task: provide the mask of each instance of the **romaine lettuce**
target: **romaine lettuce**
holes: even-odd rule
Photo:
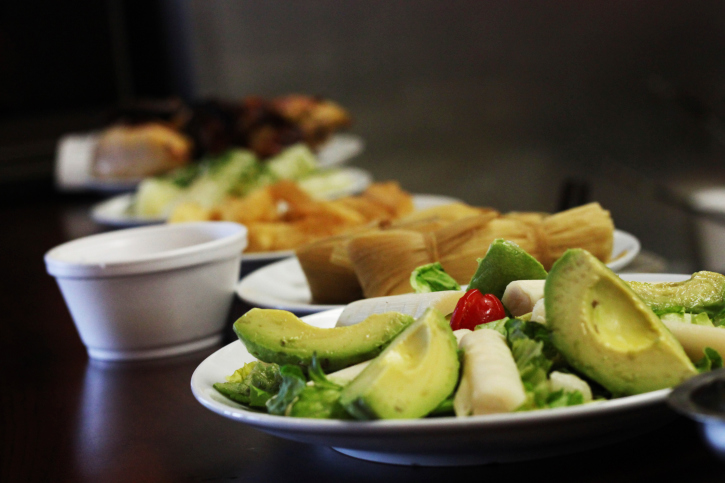
[[[451,290],[461,290],[460,285],[448,274],[444,270],[439,262],[435,262],[417,267],[411,274],[410,279],[410,284],[416,293],[426,293]]]

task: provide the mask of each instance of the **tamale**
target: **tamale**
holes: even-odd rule
[[[477,269],[477,260],[485,255],[491,242],[498,238],[504,238],[518,244],[525,250],[535,256],[532,252],[537,246],[535,233],[528,224],[514,218],[496,217],[491,214],[461,219],[442,228],[434,233],[440,262],[446,272],[450,275],[460,284],[467,284]]]
[[[555,261],[562,256],[568,248],[583,248],[600,260],[605,263],[609,261],[613,250],[614,224],[609,211],[603,209],[599,203],[594,202],[548,216],[543,219],[539,231],[539,237],[543,244],[539,260],[544,266],[548,270]]]
[[[409,280],[412,270],[421,265],[436,261],[435,246],[432,234],[405,230],[384,230],[364,234],[353,237],[347,244],[348,255],[364,293],[365,297],[373,297],[408,293],[412,291]]]
[[[393,181],[375,183],[370,185],[361,196],[385,208],[390,214],[392,218],[398,218],[413,212],[414,208],[413,200],[411,195],[405,191],[401,189],[399,184]]]
[[[296,254],[309,285],[313,301],[318,303],[335,304],[344,304],[362,298],[363,294],[361,286],[351,264],[336,264],[331,261],[333,251],[340,246],[346,246],[346,242],[355,235],[377,229],[377,224],[373,224],[353,228],[350,232],[310,242],[298,248]]]

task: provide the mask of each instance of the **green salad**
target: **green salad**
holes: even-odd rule
[[[310,326],[285,310],[252,309],[234,323],[235,333],[257,361],[248,363],[213,387],[226,397],[249,408],[283,416],[353,420],[402,419],[451,416],[460,417],[573,406],[673,387],[697,374],[722,367],[725,350],[725,326],[722,315],[725,302],[725,275],[700,271],[686,281],[673,283],[626,282],[585,250],[569,249],[547,274],[535,260],[513,243],[497,239],[489,248],[465,292],[436,263],[420,267],[411,274],[411,285],[417,293],[351,303],[345,310],[369,310],[363,322],[326,329]]]
[[[292,146],[263,162],[250,150],[240,149],[232,149],[219,156],[205,158],[200,161],[159,176],[144,179],[139,185],[130,209],[132,215],[151,218],[168,217],[178,204],[184,202],[194,202],[204,208],[210,208],[218,204],[227,196],[244,196],[254,190],[274,183],[281,180],[294,180],[300,183],[301,187],[316,197],[321,197],[338,192],[351,182],[340,169],[320,169],[316,156],[305,144],[301,143]]]

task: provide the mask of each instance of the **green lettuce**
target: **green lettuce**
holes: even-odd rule
[[[290,365],[282,366],[281,370],[283,381],[278,393],[267,402],[267,408],[270,414],[298,417],[325,419],[351,419],[351,417],[338,401],[343,387],[328,380],[319,366],[319,362],[315,354],[308,370],[311,383],[309,384],[300,366]]]
[[[550,330],[541,324],[523,321],[519,319],[505,319],[504,326],[505,336],[515,361],[526,393],[527,399],[518,411],[577,405],[584,402],[582,394],[578,391],[551,390],[548,376],[554,367],[565,365],[563,358],[550,341]]]
[[[248,363],[227,378],[227,383],[216,383],[212,386],[223,395],[234,401],[254,407],[264,408],[268,399],[277,393],[282,383],[282,377],[278,364],[257,361]]]
[[[279,390],[276,395],[267,401],[266,406],[269,413],[277,415],[287,415],[291,407],[304,389],[306,385],[306,378],[301,368],[295,365],[285,365],[280,368],[282,382]]]
[[[439,262],[418,266],[411,274],[410,279],[410,284],[416,293],[425,293],[452,290],[461,290],[460,285],[451,276],[446,273]]]
[[[317,159],[310,149],[303,143],[298,143],[282,151],[273,157],[267,160],[266,166],[270,174],[279,179],[300,179],[310,174],[316,170],[318,164]]]
[[[719,353],[716,350],[709,347],[704,347],[704,354],[703,358],[698,361],[695,366],[699,373],[708,372],[712,370],[719,369],[723,367],[723,359]]]
[[[704,312],[698,313],[693,313],[685,312],[683,307],[682,311],[662,313],[659,317],[664,321],[668,321],[713,327],[714,325],[708,314]]]

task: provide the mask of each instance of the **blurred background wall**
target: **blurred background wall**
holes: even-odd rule
[[[371,171],[377,179],[397,179],[409,191],[445,194],[498,209],[552,211],[587,200],[596,200],[612,211],[616,226],[636,234],[645,247],[683,267],[695,251],[689,217],[668,199],[682,186],[723,182],[725,93],[725,3],[714,1],[631,2],[415,1],[223,1],[185,0],[131,1],[109,0],[55,5],[32,1],[2,6],[0,17],[0,180],[14,183],[51,174],[54,144],[62,133],[102,126],[106,113],[121,101],[145,97],[226,98],[299,92],[330,97],[349,109],[355,120],[352,131],[366,139],[366,151],[353,163]]]

